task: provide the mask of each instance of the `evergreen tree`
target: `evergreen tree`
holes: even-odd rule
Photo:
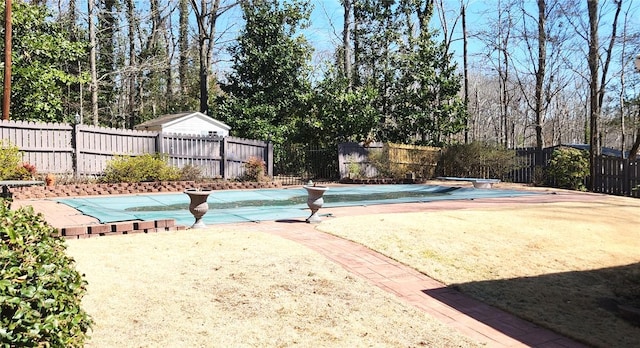
[[[112,126],[123,126],[125,122],[118,122],[120,117],[117,100],[117,95],[120,91],[117,89],[115,72],[121,65],[122,60],[117,56],[119,53],[118,48],[119,21],[117,16],[120,5],[119,0],[100,0],[98,4],[99,11],[98,18],[98,25],[97,70],[98,78],[100,81],[98,85],[98,106],[101,119],[100,123]]]
[[[354,51],[356,80],[354,84],[358,86],[371,86],[377,90],[377,97],[373,105],[377,108],[381,116],[375,135],[377,141],[387,141],[439,145],[446,141],[446,137],[464,130],[466,115],[462,101],[458,94],[461,88],[461,78],[458,74],[444,43],[436,43],[433,38],[437,35],[427,27],[433,12],[433,3],[429,0],[354,0]]]
[[[381,133],[388,125],[394,123],[394,107],[391,97],[392,87],[397,76],[395,68],[399,54],[398,50],[401,39],[401,25],[395,4],[395,0],[355,0],[354,5],[354,20],[356,27],[353,32],[354,37],[355,77],[354,86],[371,86],[377,90],[378,97],[374,104],[382,115],[381,124],[378,128],[378,140],[387,140],[387,136]]]
[[[51,12],[44,6],[36,6],[20,1],[13,4],[13,37],[18,39],[13,39],[12,50],[12,66],[11,119],[18,120],[57,122],[71,122],[74,118],[73,114],[65,113],[66,93],[69,85],[83,83],[82,76],[66,72],[67,62],[76,62],[86,58],[86,43],[69,41],[70,34],[63,21],[51,21]],[[4,23],[1,24],[0,35],[4,37]],[[0,7],[4,13],[4,2]]]
[[[417,28],[418,35],[412,35],[414,29],[409,26],[407,34],[408,39],[403,44],[397,66],[398,78],[394,87],[394,126],[387,132],[390,141],[439,146],[447,142],[448,137],[464,130],[467,116],[463,101],[459,94],[461,87],[461,76],[457,71],[457,67],[452,61],[452,54],[448,53],[445,41],[438,43],[432,39],[437,33],[427,27],[432,11],[427,4],[421,8],[419,2],[411,1],[403,4],[406,8],[402,11],[411,17],[413,13],[418,13],[419,22]]]
[[[232,70],[228,77],[228,84],[221,87],[227,93],[226,100],[218,107],[216,116],[228,123],[234,130],[236,136],[259,139],[269,139],[280,143],[295,131],[294,123],[303,115],[304,100],[310,89],[308,73],[312,49],[304,37],[297,32],[307,26],[311,9],[308,1],[296,0],[281,4],[278,0],[255,0],[240,2],[246,24],[235,44],[229,49],[233,59]]]
[[[298,128],[300,132],[298,136],[300,142],[308,142],[318,144],[328,148],[337,148],[338,144],[344,142],[361,142],[369,140],[372,132],[378,124],[381,116],[374,104],[378,96],[376,89],[370,86],[350,87],[350,80],[339,72],[330,70],[321,82],[315,87],[310,99],[308,116],[301,119]]]

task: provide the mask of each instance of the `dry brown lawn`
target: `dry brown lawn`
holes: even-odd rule
[[[391,295],[351,275],[340,267],[296,243],[267,234],[230,226],[221,225],[200,231],[121,236],[68,241],[68,251],[90,283],[84,305],[96,322],[90,343],[93,347],[222,346],[323,346],[461,347],[478,345],[420,311],[401,302]],[[640,345],[640,328],[621,318],[617,312],[617,304],[640,306],[640,199],[606,197],[597,202],[571,203],[522,204],[505,207],[327,218],[317,229],[363,244],[481,300],[539,324],[595,346],[608,347],[636,347]]]
[[[339,218],[323,222],[318,229],[358,242],[395,259],[481,300],[539,324],[592,345],[604,347],[640,347],[640,327],[619,317],[618,305],[640,306],[640,199],[607,197],[598,202],[577,203],[520,204],[516,206],[477,210],[456,210]]]
[[[393,296],[353,276],[339,266],[296,243],[264,233],[252,232],[247,224],[246,230],[235,230],[226,226],[214,227],[204,230],[107,237],[68,241],[68,253],[76,260],[78,270],[85,274],[89,284],[83,304],[95,321],[88,347],[376,347],[474,347],[479,345],[453,331],[421,311],[401,302]]]

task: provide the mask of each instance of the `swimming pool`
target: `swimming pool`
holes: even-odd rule
[[[212,191],[207,200],[209,209],[202,221],[206,224],[210,224],[255,221],[306,218],[310,213],[306,204],[307,192],[301,187],[289,188],[242,190],[226,190]],[[332,207],[421,202],[444,200],[509,197],[537,194],[531,192],[512,190],[467,188],[435,185],[404,184],[406,185],[369,185],[335,186],[325,192],[323,209]],[[188,209],[189,197],[183,193],[168,193],[166,194],[146,194],[100,197],[82,197],[58,199],[56,201],[67,205],[97,219],[102,223],[133,220],[175,219],[177,224],[190,226],[195,221]],[[322,209],[318,212],[322,215]]]

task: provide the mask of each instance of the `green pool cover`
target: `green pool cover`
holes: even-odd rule
[[[203,220],[205,224],[229,223],[251,221],[295,219],[308,217],[310,212],[306,204],[307,194],[305,189],[301,187],[290,188],[243,190],[226,190],[212,191],[207,200],[209,209]],[[509,197],[537,194],[530,192],[511,190],[463,188],[445,186],[408,184],[406,185],[360,185],[331,187],[324,193],[324,207],[359,206],[367,205],[420,202],[446,200]],[[195,220],[188,209],[189,197],[183,193],[146,194],[100,197],[65,198],[56,200],[97,219],[102,223],[133,220],[175,219],[177,224],[190,226]]]

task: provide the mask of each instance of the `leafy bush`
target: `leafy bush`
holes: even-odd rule
[[[354,179],[360,179],[366,176],[365,170],[364,169],[358,161],[358,160],[359,159],[354,156],[350,156],[347,161],[349,162],[347,166],[347,171],[349,178]]]
[[[539,166],[534,166],[533,171],[532,184],[535,186],[543,186],[548,184],[547,175],[545,168],[545,167],[541,166],[537,165]]]
[[[134,157],[126,156],[117,156],[107,163],[104,175],[101,179],[102,182],[111,183],[119,183],[121,182],[130,183],[160,181],[171,181],[180,179],[180,170],[175,167],[169,166],[166,160],[166,156],[158,154],[152,155],[148,153],[143,155]]]
[[[437,173],[441,176],[488,178],[494,178],[503,179],[510,172],[517,169],[521,166],[518,161],[516,151],[507,149],[491,144],[483,142],[473,142],[469,144],[459,144],[448,146],[443,152],[438,164]]]
[[[21,166],[22,156],[20,152],[18,147],[7,142],[3,140],[0,140],[0,180],[15,179],[21,179],[22,175],[26,175],[27,169]]]
[[[23,166],[15,166],[13,172],[5,179],[14,180],[29,180],[33,178],[33,176],[29,170],[29,169]]]
[[[260,157],[251,156],[244,165],[245,170],[244,174],[240,179],[243,181],[250,181],[261,182],[268,181],[268,178],[266,174],[266,164]]]
[[[35,166],[35,165],[25,162],[26,163],[22,163],[22,165],[18,167],[26,172],[30,178],[32,178],[36,176],[37,170]]]
[[[547,178],[551,186],[583,191],[585,190],[584,181],[589,175],[589,159],[588,152],[568,147],[560,147],[553,152],[549,161],[547,169]]]
[[[180,180],[193,181],[198,181],[202,180],[202,168],[198,166],[190,164],[187,164],[180,169]]]
[[[64,253],[66,248],[62,238],[52,236],[58,231],[46,223],[42,215],[34,213],[31,207],[23,208],[14,211],[9,209],[7,202],[0,199],[0,345],[11,347],[81,347],[88,338],[87,331],[92,323],[87,313],[80,307],[82,298],[86,291],[86,282],[74,268],[73,260]]]

